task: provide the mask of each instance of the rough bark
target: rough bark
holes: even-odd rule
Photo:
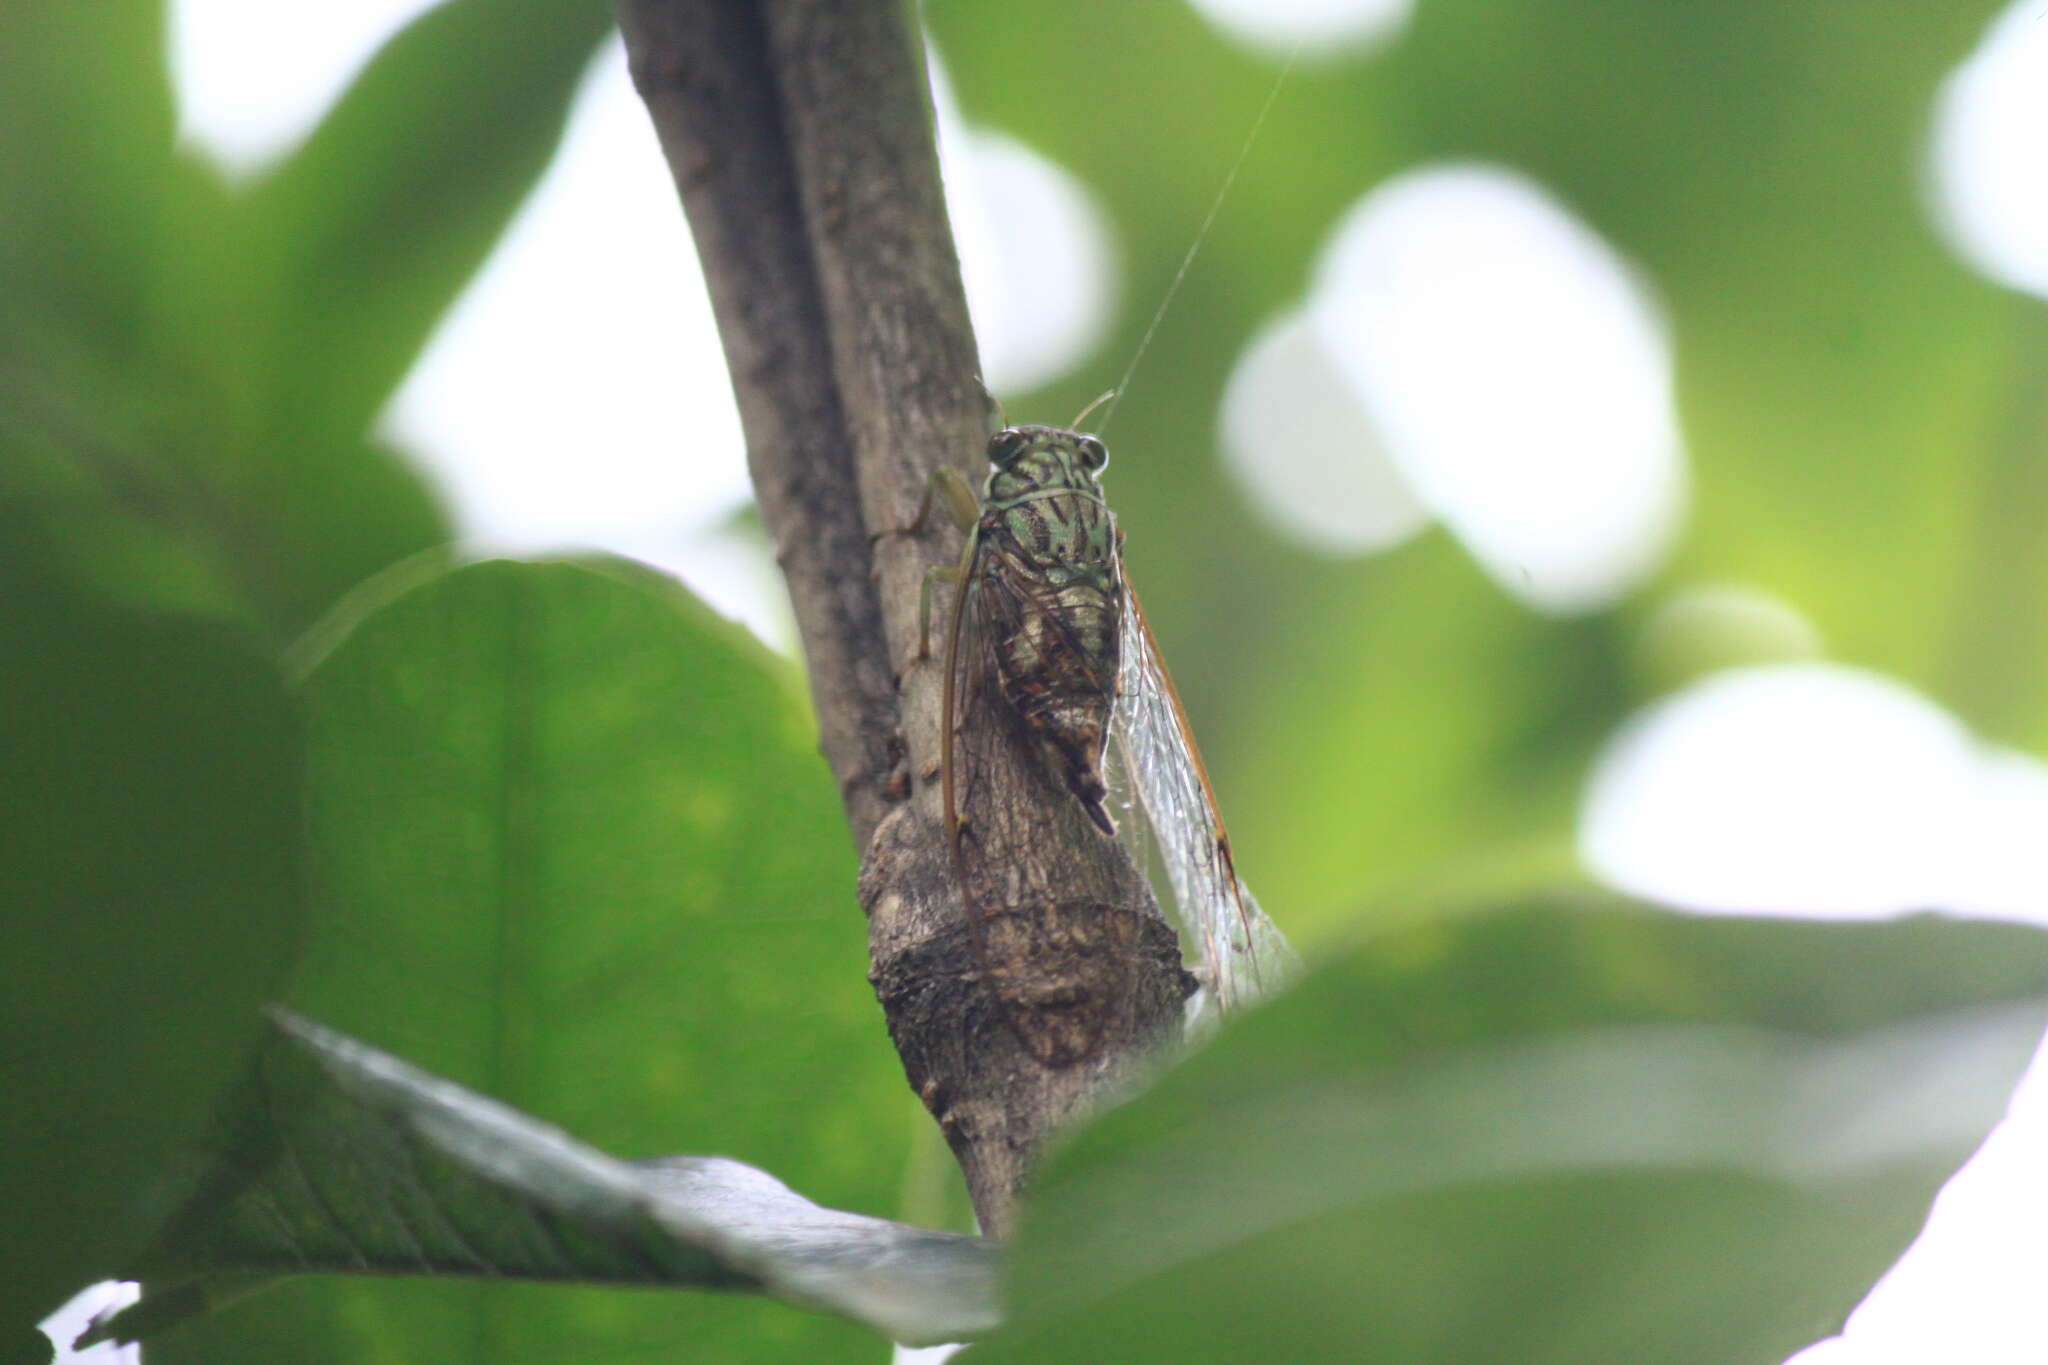
[[[960,532],[947,524],[907,533],[932,470],[948,463],[976,480],[991,423],[940,190],[925,74],[914,34],[896,0],[617,0],[635,80],[648,106],[688,214],[739,398],[758,498],[794,601],[827,756],[864,858],[859,897],[870,917],[871,975],[910,1082],[939,1123],[961,1165],[983,1229],[1003,1234],[1034,1156],[1050,1131],[1124,1083],[1176,1032],[1186,983],[1171,931],[1122,849],[1095,832],[1012,717],[982,706],[974,723],[998,728],[968,813],[972,858],[954,865],[938,806],[940,651],[919,660],[918,597],[927,569],[958,557]]]

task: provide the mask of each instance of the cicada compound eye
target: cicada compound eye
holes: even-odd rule
[[[1023,453],[1030,443],[1027,434],[1018,428],[1004,428],[991,438],[987,451],[987,456],[991,464],[999,468],[1007,466]]]
[[[1099,473],[1106,469],[1109,459],[1109,454],[1104,443],[1096,437],[1083,435],[1078,444],[1079,450],[1086,469],[1091,473]]]

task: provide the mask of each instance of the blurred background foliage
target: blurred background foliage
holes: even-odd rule
[[[1118,415],[1112,481],[1137,580],[1203,740],[1244,862],[1289,929],[1401,909],[1488,864],[1539,865],[1568,844],[1579,787],[1596,744],[1670,680],[1641,667],[1641,631],[1657,604],[1686,584],[1736,582],[1777,594],[1814,623],[1834,659],[1890,672],[1929,692],[1989,739],[2048,749],[2044,416],[2039,304],[1973,275],[1937,237],[1924,193],[1928,118],[1938,84],[1982,34],[1996,3],[1605,4],[1590,0],[1422,2],[1396,41],[1374,55],[1295,67]],[[1439,160],[1495,162],[1530,174],[1646,274],[1675,337],[1677,398],[1694,490],[1688,518],[1664,571],[1614,607],[1563,620],[1538,615],[1491,584],[1440,528],[1381,555],[1340,562],[1308,553],[1249,516],[1214,455],[1218,393],[1258,327],[1304,294],[1316,252],[1349,204],[1391,174]],[[1127,272],[1121,314],[1095,365],[1042,395],[1008,396],[1012,413],[1058,422],[1116,379],[1271,85],[1278,62],[1229,45],[1179,3],[1107,5],[1065,23],[1040,11],[938,2],[928,16],[966,116],[1014,133],[1074,171],[1107,205]]]
[[[785,665],[630,568],[446,570],[451,519],[375,419],[550,158],[572,94],[609,21],[593,0],[450,0],[381,52],[304,146],[242,185],[178,142],[159,0],[0,8],[13,115],[0,131],[0,695],[6,696],[4,877],[16,935],[51,951],[9,954],[5,1034],[45,1081],[8,1115],[10,1207],[35,1211],[0,1252],[8,1321],[29,1319],[141,1237],[148,1209],[109,1210],[85,1247],[49,1188],[121,1191],[204,1121],[204,1098],[255,1032],[242,1003],[273,995],[633,1156],[677,1148],[756,1160],[827,1204],[898,1209],[917,1116],[867,996],[852,864]],[[1593,0],[1424,0],[1395,44],[1294,70],[1118,416],[1113,490],[1151,616],[1200,732],[1246,870],[1296,941],[1450,907],[1567,872],[1582,782],[1599,743],[1673,680],[1642,661],[1645,624],[1672,591],[1702,581],[1753,584],[1797,606],[1839,660],[1888,671],[1932,695],[1990,740],[2048,750],[2048,552],[2040,306],[1972,275],[1936,237],[1923,201],[1921,158],[1933,92],[1997,10],[1991,0],[1610,5]],[[1304,293],[1316,253],[1343,209],[1389,175],[1442,158],[1493,160],[1533,175],[1646,273],[1669,319],[1693,497],[1681,537],[1658,576],[1614,605],[1570,617],[1541,614],[1500,589],[1443,530],[1348,561],[1301,550],[1252,517],[1215,456],[1218,394],[1251,336]],[[1273,83],[1277,60],[1232,45],[1178,1],[1012,6],[933,0],[926,17],[963,111],[1068,167],[1106,206],[1125,272],[1115,324],[1089,364],[1044,392],[1004,395],[1013,419],[1061,422],[1118,376]],[[502,1288],[320,1284],[283,1290],[164,1358],[401,1359],[420,1340],[480,1342],[475,1359],[627,1358],[682,1338],[707,1358],[869,1358],[857,1332],[761,1304]],[[147,1151],[106,1117],[175,1073],[185,1106],[152,1106]],[[181,1000],[219,1010],[186,1034],[160,1031]],[[601,1000],[603,1028],[540,1023]],[[703,835],[682,865],[674,823]]]

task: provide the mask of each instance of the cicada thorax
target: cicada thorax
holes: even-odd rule
[[[983,586],[1002,605],[987,614],[990,643],[1004,698],[1050,751],[1067,785],[1098,829],[1113,836],[1116,827],[1106,811],[1102,761],[1116,699],[1123,606],[1114,521],[1096,484],[1089,454],[1101,445],[1056,429],[1025,429],[1037,439],[1012,461],[991,471],[980,522]]]

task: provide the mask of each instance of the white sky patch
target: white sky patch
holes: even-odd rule
[[[1189,0],[1193,9],[1225,36],[1245,46],[1279,57],[1298,56],[1310,62],[1354,56],[1391,38],[1405,23],[1412,8],[1412,0]]]
[[[281,4],[271,0],[174,0],[170,13],[171,63],[180,106],[180,137],[199,147],[233,176],[244,177],[261,169],[301,141],[384,41],[431,5],[431,0],[349,0],[345,3]]]
[[[1371,191],[1341,220],[1320,263],[1308,309],[1330,352],[1386,430],[1389,453],[1417,492],[1501,585],[1541,608],[1568,611],[1606,604],[1633,586],[1659,564],[1681,522],[1687,484],[1672,394],[1670,347],[1660,317],[1634,273],[1608,246],[1526,178],[1493,166],[1455,165],[1411,171]]]
[[[1383,550],[1409,537],[1430,519],[1388,458],[1383,437],[1358,394],[1346,380],[1307,315],[1297,309],[1272,322],[1257,335],[1236,364],[1223,395],[1220,423],[1224,459],[1254,507],[1277,529],[1310,546],[1336,555]]]
[[[42,1321],[41,1328],[56,1346],[54,1365],[141,1365],[141,1346],[134,1344],[123,1346],[108,1342],[79,1351],[71,1350],[71,1343],[90,1326],[94,1319],[132,1305],[141,1298],[141,1285],[132,1282],[104,1281],[86,1287]]]
[[[932,81],[941,167],[969,308],[977,336],[985,384],[997,395],[1021,393],[1051,382],[1084,361],[1103,339],[1112,316],[1117,274],[1108,217],[1087,187],[1061,166],[1009,136],[968,126],[959,111],[937,52],[927,44],[927,60]]]
[[[453,499],[464,534],[511,551],[555,550],[684,533],[730,513],[748,498],[743,442],[701,274],[692,261],[685,222],[645,112],[630,86],[617,40],[606,45],[577,97],[563,149],[510,231],[447,318],[396,397],[385,421],[391,434],[420,457]]]
[[[1638,716],[1610,741],[1589,782],[1579,827],[1582,855],[1596,874],[1627,891],[1704,910],[1846,916],[1940,909],[2048,921],[2048,863],[2038,857],[2040,829],[2048,829],[2048,767],[2026,756],[1981,745],[1954,718],[1915,692],[1880,675],[1837,665],[1796,663],[1733,670],[1710,677]]]
[[[712,315],[671,180],[615,39],[600,52],[576,99],[560,153],[486,264],[442,323],[382,418],[383,428],[439,488],[469,549],[524,555],[603,549],[640,558],[680,575],[700,596],[785,650],[792,638],[787,601],[762,546],[723,527],[749,495],[740,427]],[[175,73],[187,130],[229,168],[243,173],[297,144],[389,36],[428,5],[420,0],[373,0],[310,11],[240,0],[179,0]]]
[[[2048,110],[2048,0],[2018,0],[1991,25],[1977,49],[1945,80],[1934,106],[1930,170],[1936,217],[1954,247],[1974,268],[2011,287],[2048,297]]]
[[[526,555],[598,549],[637,557],[676,574],[716,608],[784,650],[792,640],[787,603],[763,546],[720,528],[750,497],[743,438],[713,317],[668,171],[615,39],[602,49],[576,100],[562,150],[494,254],[447,317],[384,416],[384,427],[444,491],[465,541],[473,550]]]
[[[2048,1271],[2048,1161],[2048,1076],[2038,1053],[2005,1121],[1939,1194],[1922,1234],[1849,1318],[1843,1333],[1796,1355],[1788,1365],[1930,1365],[1934,1362],[1965,1362],[1969,1365],[2037,1365],[2048,1356],[2048,1320],[2040,1290]]]

